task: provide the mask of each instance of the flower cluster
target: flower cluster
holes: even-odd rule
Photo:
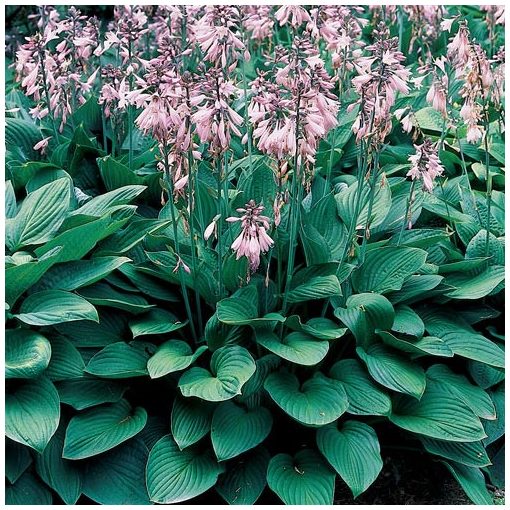
[[[434,180],[443,174],[444,169],[439,159],[437,147],[430,139],[426,139],[421,145],[414,145],[416,152],[415,154],[410,156],[411,168],[407,174],[413,180],[417,180],[422,181],[423,189],[429,192],[432,192],[434,185]]]
[[[250,200],[245,206],[245,208],[238,208],[237,212],[243,215],[240,217],[227,217],[226,222],[241,222],[241,232],[231,245],[232,250],[236,251],[236,258],[237,260],[244,256],[249,260],[249,267],[252,272],[256,271],[260,263],[260,254],[266,252],[273,246],[274,242],[267,233],[270,226],[270,219],[260,213],[264,210],[264,206],[256,204],[254,200]]]
[[[397,92],[408,95],[409,91],[408,84],[410,73],[402,64],[405,58],[403,54],[398,50],[398,38],[390,38],[387,26],[383,24],[379,24],[376,34],[376,41],[365,48],[371,55],[358,59],[355,65],[358,75],[351,80],[359,97],[357,102],[350,105],[351,110],[359,103],[360,110],[353,127],[357,141],[367,138],[373,146],[379,146],[392,129],[390,110],[395,102]]]

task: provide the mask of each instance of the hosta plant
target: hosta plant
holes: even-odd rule
[[[12,504],[90,503],[113,504],[230,503],[333,504],[344,489],[357,498],[375,483],[390,453],[403,448],[425,453],[455,478],[474,504],[492,504],[488,486],[504,486],[504,340],[501,317],[504,303],[504,19],[501,7],[367,6],[121,6],[101,11],[101,20],[74,7],[38,7],[26,22],[13,10],[8,45],[5,215],[6,502]],[[29,26],[31,32],[18,41],[15,34]]]

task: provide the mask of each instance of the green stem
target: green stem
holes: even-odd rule
[[[489,158],[488,135],[488,130],[489,128],[487,119],[486,118],[485,126],[484,143],[485,155],[486,177],[486,204],[487,212],[486,229],[485,252],[485,256],[489,257],[490,239],[490,217],[491,213],[492,193],[492,177],[490,174],[490,162]]]
[[[414,179],[411,184],[410,193],[407,202],[406,211],[403,220],[397,243],[397,247],[400,245],[401,239],[407,223],[412,215],[412,211],[413,197],[415,186],[416,181]]]
[[[165,174],[169,188],[170,195],[169,199],[174,238],[174,242],[175,252],[181,261],[181,257],[179,245],[177,223],[173,201],[174,191],[174,187],[173,180],[170,174],[170,170],[168,167],[168,154],[166,144],[165,142],[163,145],[163,150]],[[193,339],[196,344],[198,341],[190,305],[186,286],[184,281],[183,268],[178,266],[178,273],[187,316],[190,326]]]
[[[130,104],[128,107],[128,127],[129,149],[129,169],[133,170],[132,166],[133,162],[133,106]],[[132,42],[129,37],[128,46],[128,60],[130,67],[132,64]],[[133,89],[133,75],[131,71],[129,78],[129,90],[132,91]]]
[[[379,168],[379,151],[376,151],[374,156],[372,172],[370,184],[370,194],[367,215],[366,225],[364,230],[364,234],[361,248],[360,259],[360,265],[363,264],[365,256],[366,251],[366,247],[368,239],[367,233],[369,232],[369,228],[370,224],[372,211],[375,197],[375,191],[377,180]]]
[[[222,299],[223,291],[223,269],[222,265],[223,247],[223,231],[222,224],[225,219],[223,216],[222,191],[222,160],[221,155],[217,155],[217,213],[219,217],[217,224],[218,234],[217,252],[218,288],[218,300]]]

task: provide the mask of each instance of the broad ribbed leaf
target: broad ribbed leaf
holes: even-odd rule
[[[393,411],[389,418],[395,424],[404,429],[433,438],[448,441],[469,442],[481,440],[486,436],[480,421],[467,405],[453,395],[441,385],[432,380],[428,380],[426,389],[419,401],[413,398],[405,396],[399,396],[393,402]]]
[[[258,499],[262,493],[267,483],[266,478],[267,469],[270,459],[270,455],[264,447],[259,447],[254,450],[247,453],[238,458],[229,465],[225,474],[220,477],[215,487],[217,491],[229,505],[253,505]]]
[[[162,377],[170,373],[186,369],[205,351],[207,350],[207,346],[201,346],[193,353],[189,344],[180,340],[169,340],[160,346],[152,357],[148,360],[147,365],[148,373],[152,379]]]
[[[72,380],[57,382],[56,386],[62,403],[67,404],[77,410],[81,410],[98,405],[98,404],[118,402],[122,397],[127,388],[123,385],[117,382],[100,380],[93,378],[84,378],[82,379]]]
[[[353,273],[352,280],[353,287],[360,293],[370,291],[383,294],[392,291],[400,290],[407,279],[422,267],[425,262],[428,253],[420,249],[400,246],[398,247],[389,247],[375,248],[367,252],[365,260],[361,267]]]
[[[108,345],[92,357],[84,370],[89,373],[103,378],[116,379],[148,375],[147,363],[151,355],[154,351],[154,345],[139,341],[134,341],[129,343],[119,342]]]
[[[438,440],[425,437],[420,438],[420,439],[426,451],[430,453],[468,466],[477,467],[484,467],[491,464],[490,460],[481,441],[477,441],[465,443]]]
[[[126,257],[98,257],[87,260],[81,260],[60,264],[52,268],[47,272],[39,283],[39,289],[56,289],[70,291],[92,284],[100,280],[122,265],[132,260]]]
[[[73,417],[67,427],[63,453],[63,458],[76,460],[87,458],[107,451],[129,439],[134,436],[144,428],[147,420],[147,412],[139,406],[133,411],[129,403],[124,399],[116,403],[101,406],[90,409]]]
[[[332,320],[325,318],[311,318],[307,323],[302,323],[300,317],[297,315],[293,315],[285,319],[285,326],[295,331],[301,332],[312,336],[320,340],[331,340],[339,338],[345,334],[347,328],[341,328]]]
[[[455,462],[443,462],[463,489],[472,502],[478,505],[493,505],[494,503],[493,499],[486,486],[484,475],[479,468],[466,466]]]
[[[501,384],[496,388],[489,392],[491,398],[495,406],[497,419],[489,421],[483,421],[485,430],[488,437],[483,441],[485,446],[490,445],[505,434],[505,389],[503,384]]]
[[[284,337],[281,341],[275,333],[265,330],[261,330],[256,332],[257,343],[282,358],[297,364],[310,366],[315,365],[324,359],[329,349],[329,342],[314,339],[312,336],[299,332],[293,332]]]
[[[452,319],[450,315],[446,312],[442,312],[431,310],[420,313],[424,321],[427,330],[431,335],[436,336],[444,340],[455,354],[473,360],[482,362],[495,367],[504,368],[504,351],[493,342],[475,331],[460,318]]]
[[[144,443],[137,437],[124,444],[88,461],[82,473],[83,493],[98,504],[107,505],[149,505],[149,499],[145,482],[145,467],[147,463],[149,452]]]
[[[5,297],[6,301],[12,308],[20,296],[37,282],[51,266],[57,262],[59,255],[63,248],[62,246],[57,246],[37,259],[31,259],[27,262],[11,266],[5,268]]]
[[[366,371],[357,360],[351,359],[345,359],[334,364],[330,370],[329,376],[340,381],[343,385],[349,404],[346,412],[357,415],[388,415],[391,411],[391,399],[372,379]]]
[[[5,183],[5,216],[7,219],[16,217],[17,212],[17,207],[16,198],[13,186],[11,181],[7,180]]]
[[[212,356],[210,365],[211,371],[197,367],[191,368],[181,376],[178,386],[185,397],[195,396],[207,401],[221,401],[230,399],[241,394],[242,387],[251,377],[256,369],[255,363],[249,352],[245,348],[238,346],[227,346],[216,350]]]
[[[5,403],[5,432],[6,436],[18,442],[29,446],[37,451],[42,452],[57,429],[60,418],[60,403],[57,391],[52,383],[46,377],[40,377],[25,383],[17,387],[13,393],[7,393]]]
[[[232,402],[232,400],[221,404],[217,407],[212,418],[211,433],[211,438],[214,450],[218,461],[223,461],[237,456],[244,452],[253,448],[259,444],[267,437],[271,430],[273,421],[271,414],[265,407],[260,406],[247,409]]]
[[[451,392],[453,396],[459,399],[471,409],[477,416],[485,419],[492,420],[496,418],[496,411],[493,403],[489,395],[481,388],[470,383],[465,376],[453,373],[446,365],[433,365],[427,371],[427,378],[431,379],[444,386],[446,390]]]
[[[91,304],[97,305],[106,306],[123,310],[136,314],[150,309],[156,305],[151,304],[143,297],[138,294],[120,292],[104,282],[100,282],[80,289],[80,294],[88,300]]]
[[[299,451],[293,458],[287,454],[278,454],[270,460],[267,473],[267,481],[269,486],[280,498],[287,505],[333,505],[335,475],[320,456],[313,450],[308,449]]]
[[[222,468],[216,461],[211,451],[203,453],[192,447],[181,451],[171,436],[167,435],[160,439],[152,449],[149,455],[146,470],[146,482],[151,502],[163,504],[172,504],[186,501],[203,493],[215,485]]]
[[[182,450],[191,445],[197,442],[210,432],[212,416],[215,406],[211,403],[195,398],[186,398],[176,397],[174,401],[171,416],[171,429],[172,435],[179,448]]]
[[[15,251],[24,246],[42,244],[51,239],[61,225],[67,215],[70,204],[70,186],[68,178],[51,182],[31,193],[25,198],[16,216],[6,221],[6,243],[11,251]]]
[[[35,461],[36,471],[45,483],[55,491],[67,505],[75,505],[81,494],[81,482],[80,473],[75,463],[62,458],[65,432],[65,428],[62,423],[42,453],[36,457]]]
[[[281,359],[277,356],[272,354],[268,354],[261,357],[256,360],[256,370],[254,374],[246,384],[243,389],[243,395],[237,397],[237,400],[241,401],[245,401],[249,399],[253,396],[263,391],[264,382],[269,374],[277,369],[281,363]]]
[[[288,295],[288,303],[297,303],[305,301],[329,298],[335,296],[339,296],[342,294],[339,280],[335,275],[331,275],[327,276],[316,276],[311,278],[307,281],[291,289]]]
[[[491,293],[505,278],[505,268],[502,266],[491,266],[478,275],[474,275],[465,273],[455,274],[445,279],[444,283],[456,289],[446,293],[447,297],[455,299],[480,299]]]
[[[340,417],[346,410],[348,406],[348,400],[342,384],[338,380],[327,378],[318,371],[313,378],[309,379],[301,385],[297,377],[293,374],[286,372],[274,372],[267,377],[264,386],[275,403],[294,419],[306,425],[318,426],[328,424]]]
[[[25,506],[40,505],[51,505],[53,500],[51,491],[35,476],[30,472],[25,472],[16,482],[14,485],[8,486],[6,487],[5,496],[5,505],[21,505]]]
[[[5,330],[5,378],[34,378],[41,374],[47,367],[49,363],[51,355],[51,346],[49,341],[41,334],[35,331],[25,329]]]
[[[19,443],[6,438],[5,441],[5,475],[8,481],[13,485],[32,463],[32,457],[28,448]]]
[[[425,329],[424,323],[417,313],[408,306],[403,305],[395,308],[395,317],[393,325],[391,326],[391,330],[400,333],[420,338],[423,337]]]
[[[416,357],[431,355],[445,357],[453,357],[454,353],[453,352],[445,341],[437,337],[427,336],[423,337],[418,340],[412,340],[399,338],[389,332],[376,330],[377,335],[379,336],[385,345],[399,350],[408,353],[412,354]]]
[[[21,321],[27,324],[39,326],[44,326],[73,321],[84,320],[99,321],[97,312],[93,305],[83,298],[69,292],[57,290],[47,290],[32,294],[25,299],[22,304],[20,309],[20,313],[13,315]]]
[[[361,348],[355,349],[359,356],[365,363],[370,374],[376,381],[386,387],[401,393],[409,394],[419,399],[422,395],[425,389],[426,383],[425,374],[422,368],[418,365],[409,361],[395,352],[387,348],[380,344],[374,344],[366,351]]]
[[[373,428],[361,422],[355,421],[346,421],[338,428],[336,424],[320,428],[317,432],[317,444],[320,451],[349,487],[355,498],[365,491],[377,478],[383,466],[378,438]]]
[[[173,314],[162,309],[156,308],[147,313],[136,318],[130,321],[129,326],[132,332],[134,338],[144,335],[151,335],[169,333],[177,330],[183,327],[187,324],[187,321],[183,322],[177,320]]]
[[[57,381],[77,379],[83,377],[85,365],[82,357],[80,353],[74,345],[70,341],[63,337],[53,337],[51,341],[52,353],[50,362],[45,373],[52,381]]]
[[[374,337],[374,332],[376,328],[383,329],[390,329],[394,321],[395,313],[391,302],[383,296],[375,293],[364,293],[350,296],[346,302],[346,308],[336,308],[334,314],[338,318],[346,325],[356,338],[358,344],[363,346],[369,344],[371,339]]]
[[[430,295],[434,295],[435,290],[445,277],[433,274],[429,275],[427,274],[419,275],[413,275],[407,279],[407,280],[399,291],[388,293],[387,297],[395,305],[398,303],[405,303],[409,304],[426,299]]]
[[[138,196],[146,189],[146,186],[140,185],[132,185],[122,187],[95,197],[88,201],[84,205],[72,212],[73,216],[79,215],[100,217],[106,213],[111,209],[119,205],[125,205]]]

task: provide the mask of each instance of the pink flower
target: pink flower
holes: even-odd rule
[[[277,10],[275,14],[275,18],[279,21],[280,27],[288,23],[290,18],[290,25],[295,28],[299,27],[302,23],[311,21],[310,15],[308,13],[302,6],[296,5],[283,5]]]
[[[47,149],[49,140],[53,137],[51,136],[50,136],[43,139],[34,145],[33,149],[37,151],[40,150],[41,152],[41,154],[45,154],[46,150]]]
[[[230,247],[236,252],[236,260],[244,256],[249,260],[249,267],[251,272],[256,271],[260,263],[260,254],[266,252],[273,246],[274,242],[267,234],[267,229],[269,229],[269,218],[260,214],[264,208],[262,205],[257,206],[254,200],[250,200],[245,206],[245,208],[239,208],[236,212],[243,213],[242,217],[230,217],[225,220],[229,222],[235,222],[240,221],[242,225],[242,229],[240,234],[234,241]]]
[[[444,170],[438,156],[437,148],[430,139],[425,139],[422,145],[414,145],[416,150],[416,154],[410,156],[409,160],[412,164],[411,168],[407,174],[413,180],[421,180],[423,184],[423,189],[429,192],[432,192],[435,178],[442,175]]]

